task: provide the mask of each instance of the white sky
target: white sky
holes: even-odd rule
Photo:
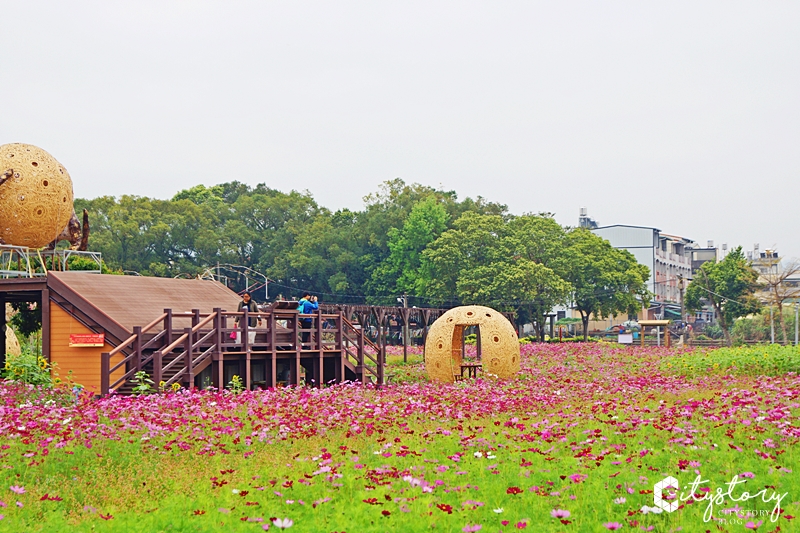
[[[360,208],[363,195],[375,191],[380,182],[396,177],[507,203],[513,213],[552,211],[561,223],[575,225],[581,205],[602,224],[649,225],[705,243],[777,246],[781,255],[800,257],[798,202],[800,195],[800,2],[612,2],[485,2],[455,1],[354,2],[68,1],[4,2],[0,41],[0,143],[25,142],[44,147],[70,170],[78,197],[131,194],[164,198],[193,185],[238,180],[285,190],[308,189],[323,206]]]

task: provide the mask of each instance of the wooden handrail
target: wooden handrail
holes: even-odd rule
[[[142,333],[145,333],[157,325],[165,319],[167,315],[167,313],[162,313],[159,317],[144,327],[142,329]]]
[[[138,335],[132,335],[126,340],[111,351],[109,352],[109,356],[113,356],[119,353],[136,339]]]
[[[186,333],[184,333],[174,341],[169,346],[164,348],[158,351],[164,354],[168,353],[175,349],[178,345],[185,341],[188,336]]]
[[[111,351],[109,352],[109,356],[113,357],[115,355],[119,353],[129,345],[138,337],[134,334],[121,343]],[[146,326],[142,328],[142,333],[145,333],[163,321],[166,316],[166,313],[162,313],[158,318],[154,320]]]
[[[213,320],[216,315],[216,313],[211,313],[204,319],[197,324],[197,325],[192,328],[192,332],[196,332],[200,329],[210,321]]]

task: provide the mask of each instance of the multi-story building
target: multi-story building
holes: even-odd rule
[[[681,303],[682,291],[692,277],[692,263],[691,246],[694,241],[681,237],[664,233],[659,228],[625,225],[612,225],[591,229],[594,233],[609,241],[614,248],[627,250],[642,264],[648,266],[650,273],[648,287],[654,295],[654,304]]]
[[[715,262],[719,260],[719,250],[715,247],[713,241],[708,241],[706,249],[695,246],[687,246],[687,253],[689,254],[691,261],[692,274],[695,275],[703,264],[707,262]],[[725,249],[725,245],[723,245],[723,249]]]

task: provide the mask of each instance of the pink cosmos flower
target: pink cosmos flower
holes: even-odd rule
[[[23,487],[15,485],[11,486],[10,485],[10,490],[13,492],[17,494],[23,494],[27,491]]]
[[[743,478],[747,478],[751,479],[755,478],[755,474],[751,472],[744,472],[738,475]]]
[[[749,521],[743,526],[747,529],[757,530],[755,529],[757,529],[762,525],[763,521],[758,521],[757,523],[751,522],[753,521]]]
[[[603,526],[608,529],[613,531],[614,530],[622,529],[623,525],[617,522],[610,522],[608,523],[604,523]]]
[[[473,533],[481,530],[483,525],[477,524],[474,525],[468,525],[463,528],[462,529],[463,532],[468,533]]]
[[[273,520],[273,525],[279,529],[287,529],[293,526],[293,522],[291,519],[287,518],[279,519],[275,518],[277,519]]]
[[[566,510],[559,509],[555,509],[551,511],[551,517],[559,519],[566,518],[567,518],[571,515],[570,511]]]

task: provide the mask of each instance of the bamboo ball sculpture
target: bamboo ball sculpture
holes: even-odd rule
[[[65,168],[47,152],[39,148],[28,144],[15,143],[0,146],[0,239],[2,243],[33,248],[41,248],[52,242],[68,224],[73,213],[73,191],[71,178]]]
[[[454,382],[456,377],[461,375],[461,365],[462,361],[461,344],[465,327],[478,326],[480,330],[483,368],[483,375],[487,377],[508,378],[520,371],[520,349],[517,333],[508,319],[496,310],[482,306],[463,306],[449,310],[433,323],[429,331],[425,346],[425,364],[428,375],[432,381],[447,382]]]

